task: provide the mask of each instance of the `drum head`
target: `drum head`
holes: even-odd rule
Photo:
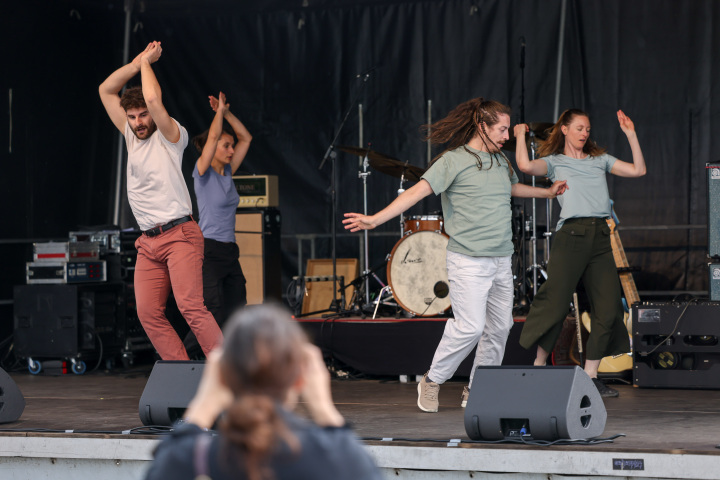
[[[409,312],[417,316],[431,316],[440,314],[450,308],[450,298],[447,294],[448,280],[446,264],[446,250],[448,243],[448,237],[440,233],[429,231],[419,231],[403,238],[395,246],[391,254],[387,269],[388,280],[394,297],[400,306]],[[444,294],[444,298],[439,298]]]

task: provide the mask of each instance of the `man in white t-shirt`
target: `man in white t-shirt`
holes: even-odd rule
[[[135,243],[138,253],[134,279],[135,293],[138,316],[150,340],[163,360],[187,360],[188,356],[182,342],[165,315],[165,306],[171,287],[180,310],[196,337],[205,354],[222,345],[222,334],[212,315],[204,305],[202,271],[204,241],[201,231],[191,216],[191,200],[181,170],[182,154],[188,142],[188,133],[163,107],[161,90],[151,66],[160,58],[162,51],[160,42],[152,42],[133,61],[112,73],[99,87],[101,100],[112,122],[124,135],[128,152],[127,183],[128,199],[134,215],[143,233]],[[127,89],[120,98],[118,94],[126,83],[139,72],[142,86]]]

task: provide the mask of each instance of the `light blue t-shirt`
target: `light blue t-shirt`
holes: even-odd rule
[[[195,193],[197,198],[199,214],[199,225],[205,238],[209,238],[221,242],[235,242],[235,215],[239,200],[239,196],[232,179],[232,172],[230,164],[225,166],[224,175],[219,175],[211,166],[207,169],[204,175],[200,176],[196,164],[193,173]]]
[[[462,147],[443,154],[421,177],[428,181],[434,193],[441,196],[445,232],[450,236],[447,250],[475,257],[512,255],[514,248],[512,241],[511,220],[511,186],[519,181],[515,172],[511,174],[506,160],[499,154],[495,156],[466,147],[481,157],[482,169],[478,168],[477,158]]]
[[[568,188],[563,194],[557,197],[561,207],[560,218],[557,225],[556,230],[561,228],[565,220],[570,218],[587,217],[599,217],[603,218],[611,216],[611,207],[606,177],[606,173],[609,173],[617,159],[611,155],[605,154],[595,157],[589,156],[583,159],[575,159],[562,154],[555,154],[543,158],[547,165],[547,176],[553,181],[566,180]]]

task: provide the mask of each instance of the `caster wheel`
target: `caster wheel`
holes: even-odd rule
[[[73,363],[71,368],[73,373],[79,375],[81,375],[85,373],[87,367],[85,362],[83,361],[78,361]]]
[[[41,362],[31,360],[28,365],[28,369],[31,374],[35,375],[39,374],[42,370],[42,366]]]

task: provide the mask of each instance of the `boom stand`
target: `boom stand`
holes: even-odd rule
[[[348,118],[350,112],[364,90],[367,81],[370,77],[371,69],[363,75],[358,75],[358,79],[362,76],[361,86],[357,91],[348,108],[337,131],[328,148],[318,168],[320,171],[329,157],[332,163],[331,176],[331,184],[330,188],[331,194],[331,212],[332,216],[331,223],[331,241],[332,245],[331,249],[333,272],[333,299],[328,311],[333,311],[337,315],[341,314],[346,305],[340,305],[337,296],[338,291],[337,280],[336,234],[336,218],[337,214],[336,193],[336,159],[335,144]]]

